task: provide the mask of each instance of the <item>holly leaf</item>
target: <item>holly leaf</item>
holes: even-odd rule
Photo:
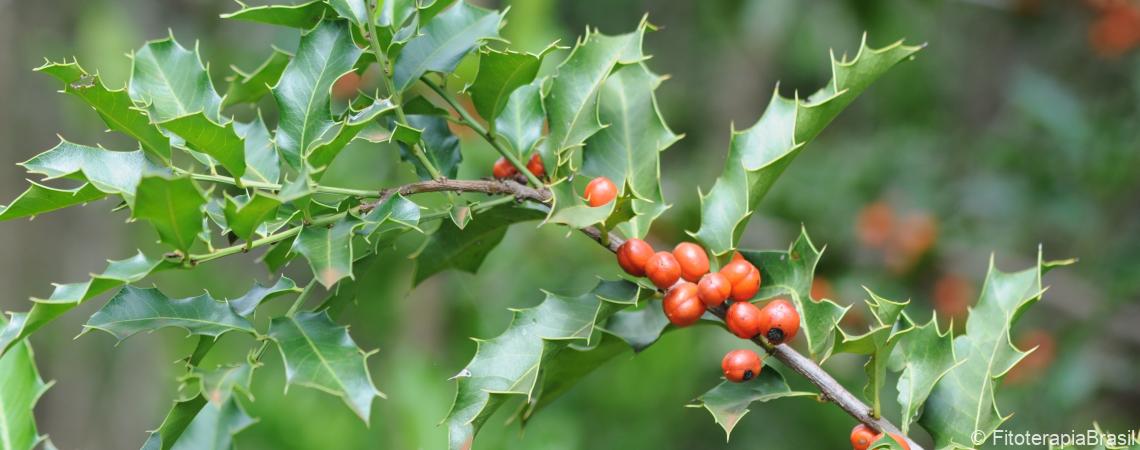
[[[132,55],[132,72],[128,90],[131,98],[144,105],[153,122],[163,122],[200,112],[212,122],[220,123],[219,117],[221,98],[215,91],[209,76],[196,51],[190,51],[182,46],[171,36],[164,39],[148,42]]]
[[[836,330],[843,338],[835,345],[834,352],[866,355],[870,356],[864,367],[868,378],[868,383],[864,390],[865,395],[873,404],[873,411],[877,414],[881,413],[880,393],[885,382],[888,361],[895,347],[914,327],[913,323],[902,311],[910,302],[895,302],[881,297],[868,290],[870,298],[866,302],[875,320],[870,330],[861,335],[851,336],[837,326]]]
[[[39,435],[33,412],[35,405],[51,384],[43,381],[36,366],[32,349],[29,343],[21,342],[0,357],[0,412],[0,437],[0,441],[5,449],[33,449],[47,437]],[[10,325],[0,314],[0,326]]]
[[[423,145],[425,155],[445,178],[455,178],[458,173],[458,167],[462,159],[458,137],[453,134],[448,127],[447,120],[442,117],[407,115],[408,124],[414,129],[420,131],[420,141]],[[403,142],[397,142],[401,155],[401,159],[412,163],[418,176],[423,180],[428,180],[433,177],[414,154],[411,146]]]
[[[191,367],[188,373],[179,380],[182,384],[183,389],[189,389],[190,393],[202,396],[215,406],[220,406],[230,398],[234,392],[239,392],[248,399],[253,399],[250,388],[254,371],[260,364],[245,362],[240,364],[233,364],[221,366],[211,369],[205,369],[195,366]]]
[[[26,217],[34,217],[40,214],[90,202],[103,198],[106,194],[88,183],[72,189],[57,189],[30,181],[30,187],[7,206],[0,206],[0,220],[8,220]]]
[[[583,228],[605,222],[617,209],[618,205],[628,201],[628,199],[618,198],[602,206],[592,207],[581,197],[569,178],[563,178],[549,186],[553,198],[550,211],[545,223],[564,224],[573,228]]]
[[[939,332],[936,317],[932,317],[929,323],[916,327],[904,336],[899,344],[899,353],[904,365],[897,383],[898,401],[901,409],[900,429],[906,434],[912,421],[917,419],[923,405],[934,387],[943,376],[958,364],[955,357],[953,340],[949,328],[945,334]]]
[[[160,123],[162,127],[183,138],[192,149],[205,154],[216,160],[234,177],[241,178],[246,172],[245,147],[243,140],[235,130],[233,120],[222,125],[209,118],[202,111],[174,118]]]
[[[244,294],[240,297],[228,301],[230,305],[236,313],[242,316],[248,316],[254,312],[256,308],[265,302],[282,295],[292,293],[297,293],[301,291],[293,280],[285,276],[280,276],[272,285],[264,286],[256,283]]]
[[[991,434],[1010,416],[1003,416],[997,404],[995,394],[1002,377],[1030,352],[1017,349],[1011,341],[1011,331],[1018,318],[1032,305],[1040,300],[1042,293],[1041,276],[1044,270],[1071,262],[1044,263],[1039,249],[1037,264],[1029,269],[1010,273],[997,270],[992,257],[981,295],[968,317],[964,334],[954,338],[954,353],[960,363],[938,381],[926,402],[919,422],[934,438],[936,448],[962,447],[972,448],[986,442]]]
[[[630,346],[634,352],[641,352],[657,341],[670,323],[662,308],[650,304],[645,307],[620,311],[610,318],[601,329],[606,332],[614,335]]]
[[[139,288],[132,286],[126,286],[110,299],[100,310],[93,314],[84,326],[85,330],[96,329],[104,331],[114,336],[120,341],[140,332],[151,332],[162,328],[173,327],[183,328],[193,335],[211,336],[215,338],[229,331],[241,331],[251,334],[256,334],[252,324],[233,310],[228,303],[215,300],[207,294],[181,299],[172,299],[155,288]]]
[[[158,428],[151,433],[140,450],[169,450],[175,445],[182,434],[189,426],[208,401],[201,394],[187,399],[176,401]]]
[[[701,226],[694,236],[701,241],[706,249],[716,255],[729,254],[735,247],[752,213],[778,177],[804,147],[814,138],[844,109],[873,82],[898,63],[913,56],[923,46],[904,46],[901,41],[880,49],[868,48],[865,35],[859,51],[853,61],[832,59],[832,80],[824,87],[804,100],[784,98],[775,91],[766,110],[756,124],[744,131],[733,131],[725,168],[711,190],[701,196]]]
[[[278,155],[273,143],[269,132],[263,120],[259,114],[255,120],[247,124],[238,122],[234,122],[234,130],[244,143],[245,171],[242,177],[243,180],[256,182],[276,184],[280,179],[280,164]]]
[[[295,315],[276,318],[271,322],[269,336],[277,344],[285,363],[287,384],[311,387],[341,397],[353,412],[357,414],[366,424],[369,420],[372,399],[383,395],[373,386],[366,362],[369,355],[357,347],[348,333],[347,327],[335,324],[324,312],[302,312]]]
[[[12,313],[10,322],[0,331],[0,354],[7,352],[18,342],[43,326],[87,300],[122,285],[136,282],[157,271],[178,267],[176,263],[157,258],[150,258],[140,252],[133,257],[121,260],[109,261],[106,269],[101,274],[93,274],[88,281],[78,283],[56,284],[53,293],[46,299],[32,298],[33,306],[29,312]]]
[[[477,112],[489,123],[493,123],[506,106],[510,95],[518,88],[534,81],[545,55],[558,47],[552,44],[539,53],[535,54],[487,49],[480,53],[479,68],[475,79],[467,89]]]
[[[207,200],[189,177],[168,178],[163,176],[147,176],[143,177],[139,183],[137,195],[132,210],[132,218],[148,220],[156,229],[162,242],[172,246],[184,254],[188,254],[190,248],[205,228],[203,220],[203,209]]]
[[[456,377],[458,386],[455,400],[444,422],[448,425],[450,449],[470,448],[476,434],[486,420],[507,400],[513,397],[533,398],[545,364],[558,358],[570,346],[575,344],[590,347],[595,325],[604,321],[617,311],[635,304],[647,293],[635,284],[624,281],[602,281],[592,290],[584,294],[567,296],[546,293],[546,300],[532,308],[515,310],[512,322],[502,334],[490,340],[475,340],[478,346],[475,356]]]
[[[324,22],[302,36],[296,55],[286,68],[276,86],[271,88],[281,114],[275,138],[277,145],[285,159],[292,167],[299,168],[302,158],[323,135],[336,125],[331,112],[331,89],[334,82],[344,74],[352,70],[363,51],[353,43],[348,25],[344,21]]]
[[[328,0],[328,4],[335,10],[340,17],[347,19],[359,27],[364,26],[368,23],[367,16],[368,16],[367,9],[364,2],[367,0]]]
[[[509,204],[492,208],[477,214],[465,228],[460,229],[451,221],[442,222],[439,229],[429,236],[422,249],[417,253],[414,283],[417,284],[435,274],[448,269],[454,269],[475,273],[486,257],[502,240],[511,224],[540,219],[545,216],[543,211],[524,205]]]
[[[743,383],[723,382],[694,400],[688,407],[707,409],[716,421],[725,431],[727,440],[742,417],[749,412],[749,406],[755,402],[764,402],[787,397],[816,396],[811,392],[792,391],[782,375],[772,367],[768,367],[758,374],[756,378]]]
[[[320,139],[306,157],[311,167],[315,169],[321,169],[327,167],[352,140],[369,125],[375,122],[377,118],[395,110],[396,106],[387,99],[379,99],[361,110],[351,110],[339,124],[327,131],[325,136]]]
[[[127,135],[139,141],[143,149],[164,161],[168,161],[171,156],[169,139],[152,123],[147,115],[136,107],[125,89],[112,90],[107,88],[98,74],[89,74],[75,61],[69,62],[65,61],[61,63],[46,63],[35,70],[52,76],[64,83],[62,91],[77,97],[97,112],[109,128]]]
[[[268,5],[252,7],[238,1],[241,9],[232,13],[222,14],[220,18],[253,22],[309,30],[318,25],[326,15],[334,14],[326,0],[313,0],[305,3],[293,5]]]
[[[274,196],[266,194],[260,191],[255,191],[252,198],[245,195],[234,197],[226,197],[224,209],[224,216],[227,224],[232,232],[243,240],[250,241],[257,231],[259,226],[274,215],[282,202]]]
[[[264,62],[251,72],[247,73],[236,66],[231,66],[231,70],[235,73],[226,79],[228,87],[221,103],[222,108],[245,103],[256,103],[265,95],[270,93],[270,87],[277,83],[292,57],[291,54],[273,46],[273,52]]]
[[[503,15],[499,12],[473,6],[464,1],[459,1],[453,6],[432,18],[419,31],[419,35],[408,42],[395,60],[393,78],[396,90],[403,91],[407,89],[422,76],[429,71],[451,73],[465,55],[484,41],[497,38]]]
[[[44,175],[46,180],[65,178],[83,181],[102,192],[122,196],[129,204],[134,202],[136,189],[144,172],[157,173],[162,170],[148,160],[142,151],[121,152],[75,144],[61,139],[60,144],[20,164],[30,173]]]
[[[520,157],[531,150],[542,136],[543,128],[546,116],[542,101],[542,86],[544,79],[540,79],[526,85],[520,86],[511,93],[501,112],[494,120],[494,131],[506,140]]]
[[[630,347],[619,338],[611,334],[603,332],[595,344],[588,346],[572,344],[563,349],[554,357],[548,359],[539,374],[539,379],[536,383],[532,397],[517,413],[517,417],[524,426],[534,414],[551,404],[596,369],[619,355],[630,351]]]
[[[220,404],[208,403],[201,408],[171,448],[175,450],[230,450],[235,448],[234,436],[258,422],[245,412],[236,398],[231,397]]]
[[[352,244],[353,230],[362,224],[353,218],[345,218],[329,226],[310,226],[303,229],[293,243],[292,251],[303,255],[309,262],[315,277],[327,290],[343,278],[352,276],[353,249]]]
[[[830,300],[824,299],[813,299],[810,294],[814,271],[821,255],[820,251],[815,248],[805,230],[801,229],[801,234],[787,251],[755,251],[743,250],[739,252],[761,272],[761,288],[757,295],[756,299],[767,299],[785,296],[789,297],[801,315],[801,333],[807,342],[810,353],[814,359],[825,360],[831,354],[834,344],[833,331],[838,323],[849,307],[842,307]]]
[[[404,197],[398,194],[387,198],[384,202],[379,204],[361,218],[363,225],[358,229],[357,233],[362,236],[376,249],[381,245],[410,230],[422,231],[418,226],[420,219],[420,206]]]
[[[573,151],[582,145],[588,137],[602,129],[603,125],[598,119],[597,97],[606,79],[615,68],[623,64],[633,64],[645,59],[642,50],[642,40],[649,23],[643,21],[635,32],[616,36],[608,36],[596,31],[589,32],[579,41],[565,61],[559,66],[551,83],[550,91],[544,99],[549,125],[549,135],[540,150],[549,175],[558,176],[557,167],[570,166],[571,170],[577,170],[572,163]]]

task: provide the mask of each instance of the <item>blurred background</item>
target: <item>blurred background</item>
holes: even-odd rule
[[[811,93],[829,79],[828,51],[854,53],[864,30],[875,47],[901,39],[930,44],[915,60],[898,66],[859,99],[794,163],[764,202],[743,240],[745,248],[785,248],[804,226],[817,245],[827,247],[817,275],[816,293],[855,306],[844,325],[853,332],[865,329],[864,285],[889,298],[913,300],[918,322],[936,310],[942,324],[958,329],[980,289],[991,253],[1005,271],[1031,267],[1041,244],[1047,259],[1080,257],[1079,264],[1048,274],[1045,301],[1025,315],[1014,336],[1020,346],[1040,348],[1008,378],[998,404],[1014,416],[1006,430],[1083,431],[1095,420],[1108,430],[1122,431],[1140,426],[1140,228],[1140,49],[1140,3],[1122,0],[926,0],[922,1],[644,0],[474,0],[477,5],[512,8],[503,34],[519,49],[539,50],[555,38],[570,46],[588,24],[610,34],[631,31],[644,13],[662,29],[645,39],[653,71],[672,76],[656,93],[664,116],[675,131],[687,135],[662,156],[666,197],[674,206],[656,223],[649,240],[657,245],[678,242],[699,225],[698,187],[708,191],[723,165],[731,123],[742,129],[757,120],[778,81],[784,95]],[[509,323],[508,307],[531,306],[542,299],[539,289],[580,293],[597,277],[617,274],[612,255],[565,231],[521,224],[490,256],[477,276],[448,272],[411,288],[412,242],[387,255],[364,279],[357,308],[341,317],[361,347],[380,351],[369,360],[375,381],[390,399],[377,401],[367,428],[333,397],[303,388],[284,389],[280,357],[269,354],[256,378],[249,413],[261,422],[237,436],[240,448],[436,449],[446,446],[446,429],[437,426],[450,407],[455,385],[446,379],[464,367],[476,348],[470,337],[492,338]],[[176,0],[0,1],[0,203],[16,197],[26,186],[24,171],[15,164],[55,145],[57,133],[71,141],[128,150],[134,144],[104,130],[97,117],[33,67],[73,56],[115,88],[124,85],[131,71],[126,53],[171,31],[185,46],[196,40],[218,86],[234,64],[250,71],[275,46],[292,51],[297,39],[295,31],[217,19],[238,6],[224,1]],[[491,419],[475,444],[486,449],[843,448],[854,421],[836,408],[798,399],[757,405],[737,428],[730,443],[705,411],[682,406],[719,382],[719,358],[740,341],[710,326],[671,333],[641,355],[626,354],[594,373],[525,428],[505,424],[510,406]],[[194,342],[175,329],[116,343],[112,336],[95,332],[72,340],[101,301],[95,299],[39,332],[32,338],[43,377],[57,381],[36,409],[40,427],[62,449],[136,449],[162,418],[176,389],[177,360],[190,352]],[[49,295],[52,282],[75,282],[138,249],[157,251],[154,232],[147,224],[124,224],[127,216],[105,201],[25,221],[0,224],[0,310],[27,310],[29,297]],[[194,295],[206,287],[217,297],[233,297],[269,275],[248,255],[147,279],[174,297]],[[356,144],[334,166],[345,186],[380,187],[412,177],[393,149]],[[865,382],[860,359],[840,356],[824,365],[854,392]],[[496,155],[478,142],[467,140],[463,176],[482,177]],[[205,363],[241,359],[251,343],[229,335]],[[348,169],[360,163],[379,168],[367,177]],[[307,281],[307,269],[299,263],[289,274]],[[468,60],[459,77],[473,78],[476,66]],[[809,388],[792,375],[793,387]]]

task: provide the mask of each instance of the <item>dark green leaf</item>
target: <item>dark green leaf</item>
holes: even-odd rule
[[[38,435],[33,409],[39,399],[51,384],[43,381],[36,366],[31,346],[26,342],[22,342],[0,357],[0,446],[7,450],[25,449],[32,450],[46,437]],[[0,314],[0,326],[8,325],[4,317]]]
[[[458,63],[466,54],[486,40],[498,37],[498,32],[502,19],[501,13],[473,6],[464,1],[460,1],[454,6],[444,11],[430,20],[420,29],[420,35],[408,42],[395,61],[393,77],[396,89],[402,91],[408,88],[423,75],[430,71],[449,73],[454,70]]]
[[[746,130],[733,132],[725,168],[710,192],[701,199],[702,212],[700,229],[695,235],[709,251],[716,255],[726,255],[733,250],[752,213],[778,177],[808,142],[818,135],[830,122],[873,82],[898,63],[912,56],[923,47],[904,46],[901,41],[880,49],[870,49],[864,41],[857,56],[852,62],[832,60],[833,79],[823,88],[805,100],[783,98],[775,91],[765,112],[756,124]]]
[[[431,234],[416,258],[417,263],[414,281],[417,284],[437,273],[452,268],[473,273],[477,271],[487,254],[496,247],[505,235],[507,229],[510,225],[521,222],[541,219],[544,215],[543,211],[524,205],[509,204],[489,209],[476,215],[464,229],[460,230],[453,222],[445,221],[435,233]]]
[[[642,308],[631,310],[625,310],[617,313],[606,322],[603,329],[619,338],[628,344],[635,352],[639,352],[647,348],[658,340],[665,329],[670,323],[662,308],[653,303]]]
[[[26,217],[33,217],[40,214],[82,204],[103,198],[106,194],[88,183],[73,189],[56,189],[30,181],[31,186],[23,193],[8,205],[0,207],[0,220],[7,220]]]
[[[742,417],[749,411],[748,407],[754,402],[766,402],[784,397],[811,396],[816,395],[809,392],[792,391],[781,374],[771,367],[765,367],[756,378],[742,383],[724,382],[697,398],[689,407],[705,408],[711,413],[715,420],[725,430],[727,438]]]
[[[347,327],[336,325],[325,312],[315,313],[302,312],[295,316],[275,318],[271,323],[269,335],[277,345],[285,362],[287,383],[311,387],[341,397],[345,402],[366,424],[369,420],[372,400],[381,394],[372,383],[366,362],[368,354],[358,348],[348,333]]]
[[[89,74],[74,61],[61,63],[48,63],[34,70],[46,73],[64,82],[63,92],[74,95],[96,110],[110,129],[121,132],[139,141],[143,149],[165,161],[170,159],[171,155],[169,139],[151,122],[148,116],[136,107],[125,89],[111,90],[106,87],[98,74]]]
[[[224,18],[275,25],[308,30],[320,23],[323,17],[334,13],[325,0],[313,0],[305,3],[294,5],[270,5],[251,7],[239,2],[242,8],[236,12],[220,15]]]
[[[542,86],[544,79],[540,79],[516,89],[511,94],[501,113],[496,117],[494,129],[500,135],[509,142],[517,155],[521,156],[531,151],[542,135],[546,116],[542,101]]]
[[[255,103],[270,92],[270,87],[277,83],[292,57],[289,53],[274,47],[271,56],[252,72],[247,73],[235,66],[231,68],[235,74],[227,78],[228,87],[222,101],[222,108],[243,103]]]
[[[97,329],[110,333],[118,339],[122,340],[140,332],[148,332],[167,327],[177,327],[185,329],[191,334],[215,337],[230,331],[242,331],[252,334],[256,333],[251,323],[232,309],[228,303],[215,300],[207,294],[181,299],[171,299],[155,288],[138,288],[131,286],[126,286],[115,295],[83,325],[87,329]]]
[[[144,105],[153,122],[162,122],[199,112],[215,123],[222,122],[219,117],[221,98],[214,89],[208,73],[202,64],[196,51],[190,51],[178,44],[172,36],[162,40],[150,41],[132,55],[132,73],[128,89],[131,98]]]
[[[362,52],[353,42],[347,24],[341,21],[324,23],[302,36],[296,55],[286,68],[278,83],[272,90],[280,111],[280,118],[276,137],[276,142],[287,162],[295,168],[300,167],[301,159],[326,132],[335,125],[331,110],[331,87],[336,80],[352,69]]]
[[[395,111],[395,105],[386,99],[380,99],[359,111],[350,111],[343,121],[327,131],[325,135],[314,146],[307,156],[310,166],[316,169],[326,168],[353,139],[370,124],[374,123],[379,116]]]
[[[901,408],[902,417],[899,423],[901,430],[906,434],[911,423],[918,418],[922,406],[940,379],[956,365],[953,340],[949,330],[944,334],[939,332],[936,318],[932,317],[930,322],[921,326],[915,326],[911,332],[905,335],[899,345],[904,366],[897,382],[898,401]]]
[[[534,81],[545,55],[557,47],[551,45],[538,54],[532,54],[488,49],[481,53],[478,72],[471,86],[467,88],[477,112],[489,123],[493,123],[505,107],[511,94],[518,88]]]
[[[281,204],[280,200],[273,196],[266,194],[256,190],[254,196],[250,198],[244,195],[237,197],[226,197],[224,211],[226,222],[232,232],[239,237],[247,241],[251,240],[260,225],[274,215]]]
[[[352,269],[353,253],[352,244],[353,230],[362,223],[352,218],[345,218],[330,226],[312,226],[304,228],[293,243],[292,251],[305,256],[309,263],[317,280],[326,288],[330,288],[343,278],[352,276]]]
[[[139,183],[139,187],[132,211],[132,218],[145,219],[154,225],[162,241],[187,254],[189,250],[205,227],[203,222],[205,199],[194,183],[189,177],[169,178],[162,176],[144,176]]]
[[[233,120],[224,124],[216,123],[201,112],[191,114],[174,118],[160,123],[162,127],[183,138],[191,148],[205,154],[218,161],[232,176],[240,178],[245,174],[246,162],[244,153],[245,145],[241,137],[236,133]]]

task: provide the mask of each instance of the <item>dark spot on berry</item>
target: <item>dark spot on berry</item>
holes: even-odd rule
[[[743,375],[743,380],[746,381],[750,380],[754,377],[753,371],[749,370],[746,370]]]
[[[784,333],[781,329],[777,328],[771,328],[767,334],[767,338],[770,342],[774,344],[778,344],[782,342],[784,338]]]

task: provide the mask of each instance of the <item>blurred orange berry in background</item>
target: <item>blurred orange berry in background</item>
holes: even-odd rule
[[[1112,57],[1121,55],[1136,47],[1140,42],[1140,6],[1126,2],[1115,2],[1100,7],[1101,13],[1095,22],[1091,25],[1088,36],[1090,45],[1095,51],[1103,56]]]
[[[1044,373],[1054,359],[1056,352],[1055,340],[1046,330],[1034,329],[1026,332],[1017,339],[1017,347],[1024,352],[1036,348],[1033,352],[1028,355],[1006,375],[1006,381],[1011,384],[1021,384],[1031,381]]]
[[[817,276],[813,279],[810,294],[813,301],[817,302],[823,299],[835,300],[836,299],[833,288],[830,282],[827,278],[821,276]]]
[[[955,274],[945,274],[934,283],[933,294],[934,309],[945,319],[952,319],[960,324],[966,315],[975,295],[973,286],[967,279]]]
[[[339,78],[334,84],[332,88],[332,96],[338,101],[348,101],[356,97],[361,86],[361,76],[354,71],[346,74]]]
[[[893,231],[894,221],[894,211],[886,201],[878,201],[867,205],[860,212],[857,219],[857,234],[860,242],[865,246],[873,248],[878,248],[885,245]]]

